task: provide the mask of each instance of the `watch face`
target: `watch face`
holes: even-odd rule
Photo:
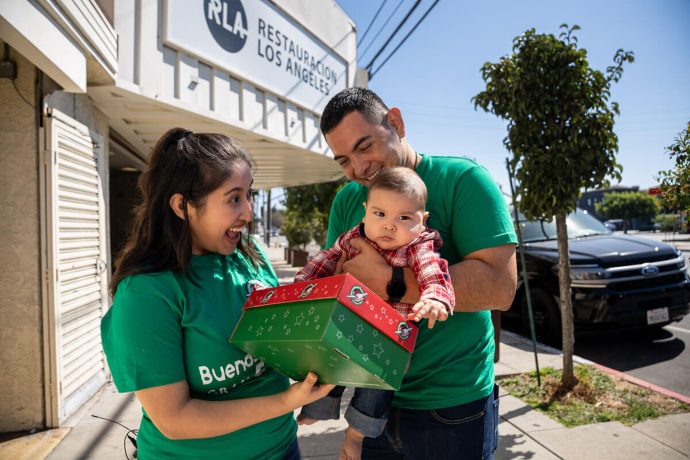
[[[392,280],[387,286],[387,294],[392,298],[400,298],[404,295],[406,291],[406,287],[404,282],[396,280]]]

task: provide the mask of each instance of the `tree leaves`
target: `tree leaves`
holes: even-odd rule
[[[683,211],[686,215],[686,219],[690,220],[690,120],[684,131],[680,132],[674,140],[673,144],[666,148],[666,152],[675,162],[674,168],[666,171],[660,171],[659,176],[661,193],[660,197],[664,206],[673,211]]]
[[[538,34],[532,28],[513,39],[513,55],[503,57],[496,63],[487,62],[480,70],[487,87],[472,99],[475,106],[508,120],[508,134],[503,143],[513,154],[511,164],[518,182],[516,193],[522,210],[528,218],[549,218],[558,213],[567,213],[575,209],[578,196],[582,188],[595,188],[608,185],[608,177],[619,180],[622,168],[616,161],[619,140],[613,131],[615,115],[619,113],[618,103],[609,102],[611,82],[621,79],[624,63],[634,61],[633,53],[619,49],[614,57],[614,65],[608,68],[606,74],[591,68],[587,60],[587,50],[578,48],[576,33],[580,26],[563,24],[559,40],[552,34]]]

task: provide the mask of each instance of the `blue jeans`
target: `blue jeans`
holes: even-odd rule
[[[346,411],[345,418],[349,425],[368,437],[377,437],[382,434],[391,408],[394,392],[389,390],[385,390],[362,388],[354,388],[354,394]],[[342,394],[346,387],[336,386],[327,396],[303,407],[300,414],[318,420],[339,419]]]
[[[441,459],[466,460],[493,459],[493,454],[498,442],[498,388],[497,385],[488,397],[448,408],[432,410],[416,410],[397,408],[392,408],[384,434],[376,438],[364,438],[362,458],[369,460],[412,460]]]
[[[295,439],[286,453],[282,460],[301,460],[301,456],[297,439],[295,437]]]

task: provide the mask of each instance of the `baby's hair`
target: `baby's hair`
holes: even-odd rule
[[[424,211],[426,206],[427,196],[427,189],[424,183],[421,179],[412,169],[405,167],[394,167],[390,168],[383,168],[373,180],[369,183],[368,190],[368,194],[377,189],[382,189],[394,191],[414,200],[417,202],[418,210]]]

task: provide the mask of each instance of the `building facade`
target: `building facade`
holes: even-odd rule
[[[340,177],[340,172],[318,130],[319,116],[330,95],[357,83],[355,26],[334,1],[284,0],[6,0],[0,3],[0,141],[0,192],[5,199],[0,207],[0,290],[3,296],[0,305],[0,386],[0,433],[60,426],[107,382],[108,371],[100,342],[100,320],[110,303],[107,289],[113,255],[125,237],[130,209],[136,199],[135,182],[157,138],[170,127],[181,126],[197,132],[220,132],[237,138],[248,148],[256,164],[255,187],[268,188],[320,182]]]

